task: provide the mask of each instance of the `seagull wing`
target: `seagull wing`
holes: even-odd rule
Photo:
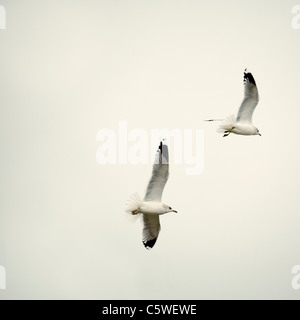
[[[252,115],[259,101],[259,96],[257,88],[256,83],[252,74],[245,69],[244,76],[244,99],[239,109],[236,121],[239,122],[248,123],[252,124]]]
[[[144,201],[151,201],[160,202],[162,197],[162,193],[169,176],[169,161],[168,146],[161,142],[159,147],[156,153],[155,160],[152,171],[152,175],[148,185]],[[159,215],[143,214],[143,242],[144,246],[148,249],[152,248],[155,244],[159,234],[160,228]]]
[[[147,215],[143,214],[143,225],[144,223],[143,232],[143,242],[144,246],[148,249],[151,249],[155,244],[159,234],[160,228],[159,215]]]
[[[160,142],[160,145],[156,153],[155,161],[153,166],[151,179],[149,181],[145,197],[144,196],[144,201],[153,201],[160,202],[162,197],[162,193],[169,176],[169,159],[168,146]]]

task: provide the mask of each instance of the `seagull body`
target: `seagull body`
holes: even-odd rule
[[[260,134],[257,128],[250,123],[237,121],[233,115],[231,116],[230,116],[224,120],[223,121],[217,130],[219,132],[224,133],[224,137],[230,135],[228,134],[233,133],[239,135],[260,135]]]
[[[130,214],[136,216],[142,215],[143,221],[143,244],[148,249],[152,248],[155,244],[160,231],[160,226],[159,215],[165,214],[169,212],[177,212],[168,205],[161,203],[162,193],[169,176],[169,163],[168,146],[161,142],[156,154],[155,160],[152,171],[152,175],[147,188],[146,195],[142,201],[138,195],[139,194],[134,194],[127,203],[126,211]]]
[[[224,134],[223,137],[225,137],[232,133],[239,135],[261,135],[256,127],[252,125],[252,116],[255,109],[259,101],[259,96],[255,80],[252,74],[245,69],[244,74],[244,98],[239,109],[238,114],[236,118],[232,115],[226,119],[222,121],[221,125],[219,126],[218,131]],[[215,120],[207,120],[210,121],[217,121]]]
[[[137,213],[141,213],[151,215],[161,215],[166,213],[170,211],[165,211],[169,209],[169,207],[166,208],[161,202],[147,201],[144,202],[142,202],[141,205],[140,205]],[[134,212],[133,214],[135,214]]]

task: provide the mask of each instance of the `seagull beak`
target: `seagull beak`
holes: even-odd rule
[[[172,212],[178,213],[176,210],[172,210]]]
[[[259,136],[263,136],[260,134],[259,132]]]

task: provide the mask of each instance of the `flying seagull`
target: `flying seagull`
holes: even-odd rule
[[[244,74],[244,98],[239,109],[238,114],[236,118],[232,115],[224,120],[221,119],[222,122],[217,131],[224,133],[223,137],[225,137],[232,133],[240,135],[261,135],[259,131],[256,127],[252,125],[252,116],[255,109],[259,101],[259,96],[255,80],[252,74],[245,69]],[[205,120],[208,121],[221,121],[218,119]]]
[[[160,230],[160,226],[159,215],[161,215],[169,212],[173,212],[177,213],[177,211],[173,210],[170,206],[162,203],[161,201],[163,190],[168,179],[169,173],[169,161],[168,146],[161,141],[158,149],[156,152],[155,160],[152,171],[152,175],[147,188],[146,194],[143,201],[142,201],[137,193],[135,194],[128,200],[126,210],[130,214],[136,216],[142,216],[143,222],[143,229],[142,242],[147,249],[151,249],[156,243]]]

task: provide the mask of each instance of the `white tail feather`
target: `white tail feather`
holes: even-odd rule
[[[143,202],[137,193],[135,193],[128,199],[126,203],[125,208],[126,213],[130,215],[129,217],[131,217],[128,219],[134,222],[139,218],[140,214],[139,212],[135,213],[132,212],[137,211]]]
[[[224,133],[224,131],[227,131],[232,129],[236,124],[236,119],[234,115],[230,115],[230,116],[223,120],[223,121],[218,128],[217,131],[221,133]]]

